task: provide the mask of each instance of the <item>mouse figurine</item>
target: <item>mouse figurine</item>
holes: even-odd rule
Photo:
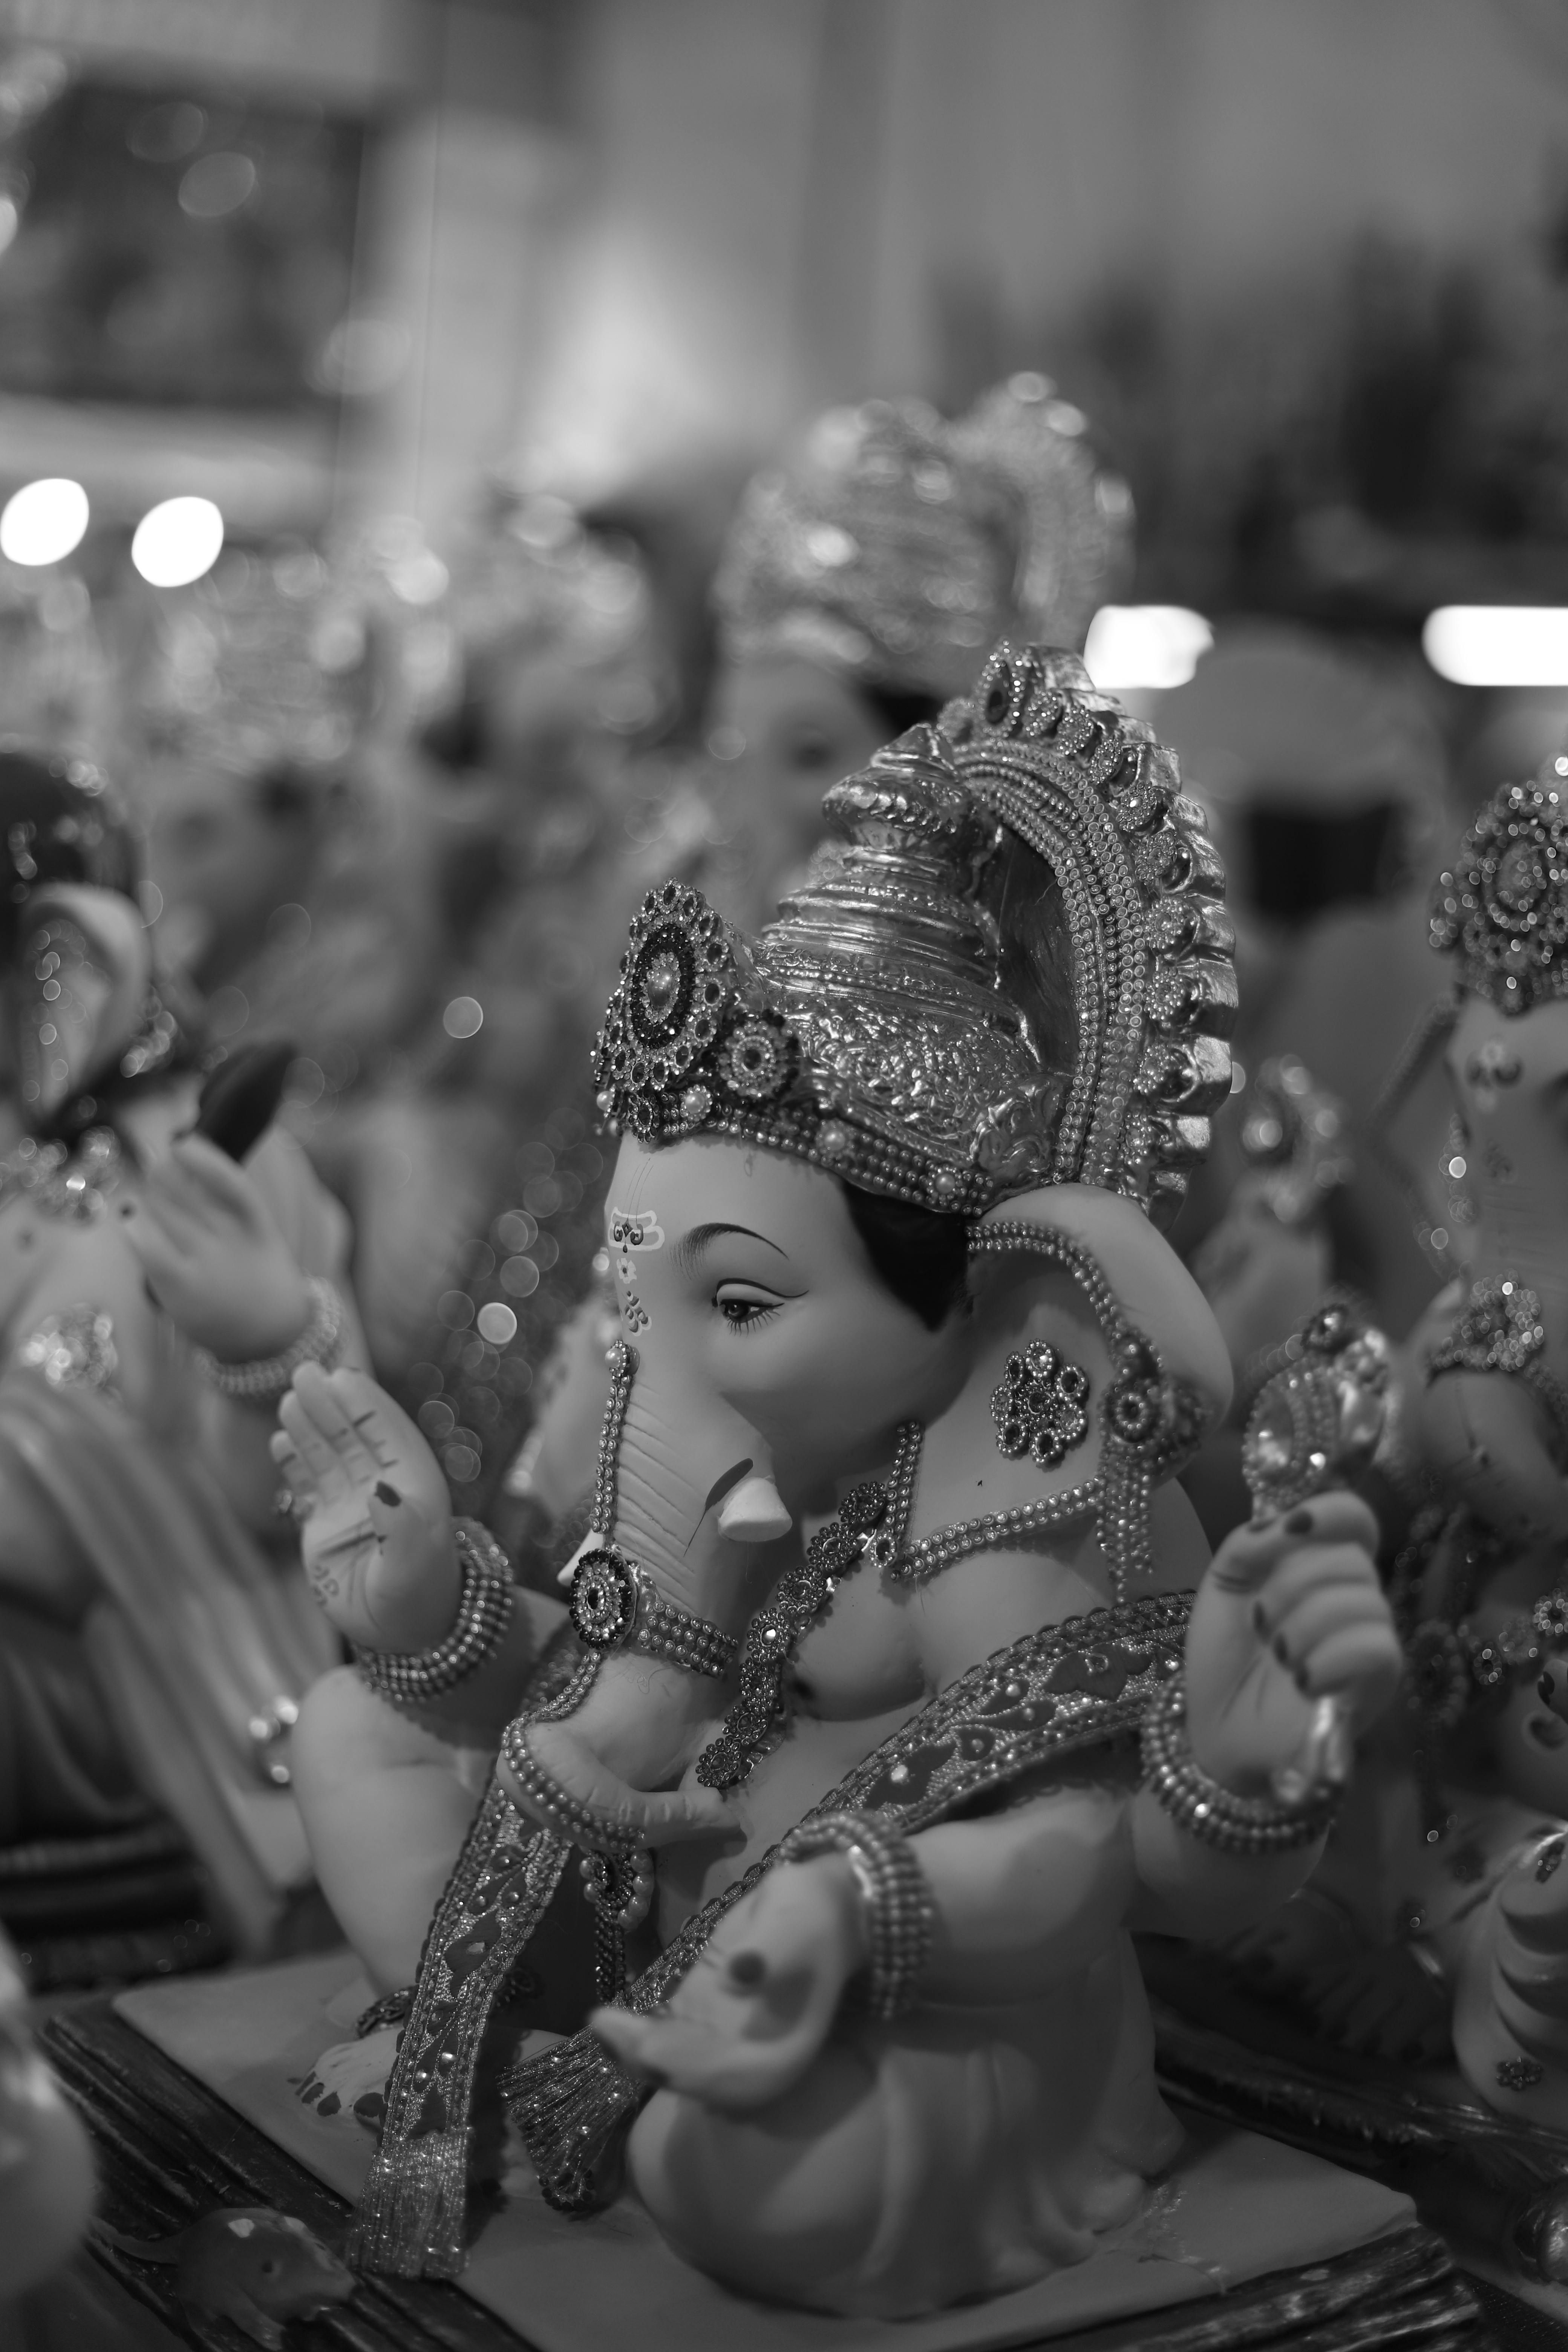
[[[219,2208],[163,2240],[142,2241],[122,2235],[100,2221],[93,2224],[93,2236],[138,2261],[174,2267],[174,2295],[186,2314],[226,2317],[268,2352],[283,2352],[283,2325],[290,2319],[317,2317],[352,2297],[355,2284],[352,2272],[300,2220],[268,2207]]]

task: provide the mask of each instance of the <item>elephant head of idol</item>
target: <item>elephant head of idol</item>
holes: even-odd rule
[[[572,1568],[573,1619],[600,1663],[570,1706],[512,1727],[500,1769],[518,1801],[588,1845],[649,1844],[703,1832],[725,1818],[721,1776],[697,1767],[736,1685],[738,1638],[774,1580],[799,1560],[802,1532],[894,1458],[902,1428],[927,1432],[919,1509],[936,1525],[963,1518],[981,1476],[988,1509],[1024,1507],[1052,1480],[1094,1478],[1113,1415],[1142,1382],[1152,1444],[1170,1441],[1177,1395],[1212,1412],[1229,1390],[1224,1349],[1207,1307],[1156,1228],[1176,1205],[1230,1076],[1226,1038],[1235,1008],[1222,873],[1167,754],[1090,683],[1075,656],[1002,647],[970,698],[906,735],[826,797],[829,839],[806,884],[749,946],[693,891],[670,882],[644,901],[595,1051],[600,1110],[621,1139],[606,1213],[622,1320],[593,1531]],[[1105,1270],[1102,1317],[1083,1316],[1071,1458],[1034,1443],[1033,1401],[999,1462],[996,1398],[1016,1359],[1050,1385],[1033,1358],[1074,1252]],[[1118,1360],[1116,1332],[1134,1325],[1151,1344],[1138,1362]]]

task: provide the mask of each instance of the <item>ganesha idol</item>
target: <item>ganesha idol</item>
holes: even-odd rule
[[[1408,1525],[1392,1543],[1390,1593],[1406,1656],[1402,1698],[1364,1743],[1333,1838],[1310,1884],[1281,1913],[1193,1971],[1177,1965],[1161,1979],[1188,2017],[1241,2038],[1268,2074],[1270,2112],[1290,2108],[1321,2138],[1325,2081],[1338,2101],[1359,2099],[1363,2146],[1406,2173],[1414,2107],[1446,2156],[1418,2191],[1500,2275],[1563,2313],[1568,2262],[1562,2221],[1568,2200],[1568,803],[1552,775],[1538,783],[1501,786],[1484,805],[1432,894],[1430,941],[1453,975],[1386,1088],[1381,1118],[1389,1135],[1441,1076],[1451,1108],[1441,1199],[1421,1223],[1445,1228],[1466,1271],[1444,1289],[1394,1354],[1391,1426],[1379,1457]],[[1185,2043],[1184,2065],[1211,2076],[1214,2053]]]
[[[602,1113],[621,1139],[607,1209],[621,1310],[591,1530],[570,1570],[570,1632],[539,1647],[539,1615],[475,1526],[452,1527],[420,1438],[363,1380],[300,1372],[277,1443],[331,1616],[360,1654],[310,1692],[295,1738],[297,1780],[322,1883],[402,2032],[353,2247],[369,2271],[449,2277],[461,2270],[482,2045],[570,1871],[584,1871],[596,1911],[597,2002],[582,2032],[531,2038],[499,2085],[549,2202],[582,2214],[631,2189],[677,2253],[742,2294],[873,2318],[934,2311],[1078,2266],[1133,2215],[1183,2139],[1155,2085],[1151,2023],[1130,1933],[1237,1930],[1287,1899],[1317,1859],[1338,1791],[1322,1717],[1362,1725],[1392,1696],[1399,1658],[1361,1503],[1337,1494],[1238,1531],[1212,1560],[1173,1474],[1229,1395],[1226,1355],[1210,1312],[1161,1234],[1226,1087],[1234,996],[1221,871],[1168,756],[1062,653],[1002,647],[974,691],[827,794],[828,845],[807,883],[751,946],[674,883],[645,901],[595,1052]]]
[[[268,1449],[277,1396],[307,1355],[336,1360],[353,1334],[334,1282],[344,1255],[344,1221],[284,1138],[249,1133],[244,1167],[203,1132],[200,1019],[159,977],[136,891],[139,845],[111,788],[95,772],[58,757],[0,751],[0,1907],[26,1949],[64,1937],[79,1975],[97,1953],[117,1974],[213,1951],[212,1927],[239,1950],[260,1954],[310,1877],[309,1856],[288,1783],[285,1734],[299,1697],[335,1653],[299,1570]],[[204,1892],[208,1925],[186,1935]]]

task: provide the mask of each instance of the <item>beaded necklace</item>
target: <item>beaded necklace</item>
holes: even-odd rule
[[[744,1780],[773,1733],[787,1716],[786,1675],[802,1638],[825,1612],[838,1583],[868,1556],[886,1570],[899,1554],[908,1522],[923,1433],[921,1424],[912,1422],[900,1427],[889,1481],[859,1484],[844,1498],[835,1517],[810,1539],[804,1560],[783,1576],[772,1600],[751,1619],[741,1652],[740,1695],[727,1713],[722,1727],[697,1760],[696,1776],[707,1787],[724,1791]]]
[[[824,1612],[837,1583],[868,1556],[895,1586],[923,1582],[976,1551],[1009,1547],[1050,1528],[1095,1513],[1098,1537],[1110,1564],[1113,1605],[1124,1606],[1131,1583],[1151,1570],[1150,1517],[1155,1476],[1168,1475],[1194,1446],[1204,1421],[1196,1397],[1165,1372],[1152,1345],[1127,1321],[1097,1261],[1088,1250],[1053,1229],[1007,1219],[973,1229],[970,1248],[976,1255],[1025,1251],[1068,1271],[1086,1296],[1111,1353],[1115,1374],[1103,1403],[1102,1470],[1067,1490],[941,1528],[911,1546],[904,1543],[924,1433],[918,1422],[901,1427],[889,1486],[870,1482],[855,1488],[808,1546],[804,1562],[783,1577],[772,1601],[753,1617],[742,1647],[740,1696],[695,1767],[700,1782],[723,1791],[743,1780],[787,1710],[785,1678],[802,1638]]]

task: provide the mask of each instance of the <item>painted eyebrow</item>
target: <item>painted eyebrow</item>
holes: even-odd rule
[[[695,1261],[713,1241],[726,1234],[735,1234],[757,1240],[786,1258],[788,1254],[765,1236],[748,1228],[733,1223],[715,1223],[700,1225],[693,1229],[676,1244],[673,1256],[683,1273],[690,1271]]]

